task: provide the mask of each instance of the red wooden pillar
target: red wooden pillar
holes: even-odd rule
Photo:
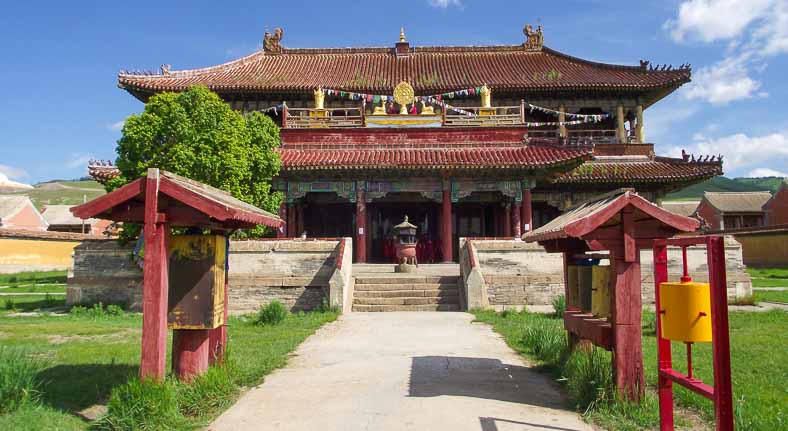
[[[159,169],[148,169],[146,184],[144,218],[145,222],[144,231],[145,250],[143,274],[144,278],[143,295],[143,319],[140,374],[141,379],[151,378],[159,381],[163,380],[165,375],[167,345],[168,267],[168,246],[169,224],[164,221],[165,216],[159,212]]]
[[[709,280],[711,291],[712,344],[714,377],[714,401],[716,424],[717,430],[726,431],[734,429],[733,400],[731,374],[730,346],[727,297],[726,262],[723,236],[715,236],[707,239],[707,262],[709,269]]]
[[[512,220],[513,234],[515,238],[521,238],[521,210],[522,204],[515,201],[512,213]]]
[[[448,263],[453,261],[452,226],[452,214],[451,191],[448,189],[444,189],[442,195],[441,227],[441,246],[443,253],[443,262]]]
[[[366,201],[365,190],[357,190],[356,213],[356,239],[355,243],[356,253],[356,262],[361,263],[365,263],[367,259],[366,247],[367,229],[366,225],[367,220]]]
[[[504,228],[503,237],[512,237],[511,221],[512,217],[511,216],[511,204],[506,201],[504,209],[503,224]]]
[[[195,377],[203,374],[207,371],[209,362],[210,336],[211,330],[205,329],[178,329],[173,331],[172,363],[174,371],[180,380],[190,381]]]
[[[610,249],[611,271],[611,321],[613,328],[614,357],[613,362],[615,384],[620,395],[632,401],[640,401],[644,394],[644,380],[642,360],[641,320],[642,316],[641,279],[639,252],[635,243],[633,209],[627,206],[622,212],[623,241],[618,242]]]
[[[521,219],[520,221],[523,227],[522,231],[525,233],[529,232],[533,230],[532,213],[532,197],[531,190],[527,188],[523,188],[522,193],[523,197],[521,209]]]
[[[280,225],[277,229],[277,238],[285,238],[287,235],[287,205],[284,201],[280,203],[279,212],[279,216],[282,221]]]
[[[658,390],[660,418],[660,430],[665,431],[674,431],[673,403],[672,381],[664,376],[662,373],[658,373]],[[667,245],[663,243],[655,246],[653,251],[655,294],[655,308],[657,312],[661,311],[660,292],[660,284],[668,281],[668,268]],[[659,321],[656,326],[657,344],[658,370],[665,368],[669,369],[672,368],[672,357],[671,344],[670,340],[662,339],[661,328]]]

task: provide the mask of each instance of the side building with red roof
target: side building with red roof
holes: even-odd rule
[[[282,170],[273,185],[286,196],[278,215],[287,222],[278,234],[282,237],[353,237],[356,262],[386,261],[391,228],[406,216],[419,227],[419,235],[436,246],[429,254],[440,261],[455,261],[459,237],[513,237],[549,222],[571,206],[601,192],[630,186],[654,202],[670,191],[722,174],[720,158],[685,155],[680,158],[657,157],[654,145],[646,141],[644,111],[691,79],[690,67],[656,66],[641,60],[638,66],[611,65],[584,60],[545,47],[543,29],[526,26],[519,44],[500,46],[411,46],[403,31],[394,46],[367,48],[285,48],[282,43],[284,31],[266,32],[261,50],[221,65],[189,70],[173,70],[166,64],[159,73],[121,72],[117,84],[142,102],[162,91],[183,91],[198,84],[208,87],[239,112],[264,111],[280,124]],[[102,162],[91,167],[91,173],[101,180],[112,176],[112,166]]]

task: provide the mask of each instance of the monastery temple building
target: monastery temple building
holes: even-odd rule
[[[221,65],[189,70],[172,70],[165,64],[159,73],[121,72],[118,85],[143,102],[158,92],[181,91],[204,84],[239,112],[264,111],[281,125],[281,170],[273,185],[287,196],[280,209],[280,217],[287,222],[278,234],[284,237],[354,237],[355,262],[391,262],[391,229],[407,215],[425,244],[431,244],[428,261],[455,261],[459,237],[514,237],[546,223],[591,196],[628,186],[654,202],[670,191],[722,174],[721,158],[684,155],[681,159],[656,156],[654,144],[646,141],[644,111],[690,80],[690,66],[655,66],[644,60],[637,66],[611,65],[584,60],[547,48],[542,29],[526,26],[520,44],[497,46],[413,46],[402,31],[393,46],[366,48],[286,48],[282,43],[284,31],[266,32],[262,50]],[[95,177],[111,175],[112,166],[93,165],[89,169]]]

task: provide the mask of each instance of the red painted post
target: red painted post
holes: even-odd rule
[[[614,380],[618,391],[621,396],[635,402],[641,401],[645,390],[642,360],[642,347],[641,332],[642,304],[641,293],[639,287],[641,283],[639,253],[635,253],[631,262],[626,261],[626,253],[623,242],[620,246],[610,250],[611,270],[611,321],[613,329],[614,373]]]
[[[442,193],[441,229],[441,246],[443,253],[443,263],[449,263],[453,261],[452,226],[452,219],[451,214],[452,210],[451,193],[449,189],[444,189]]]
[[[521,223],[523,227],[523,233],[527,233],[533,230],[532,213],[532,194],[530,189],[526,188],[522,189],[523,198],[521,210],[522,212],[521,219]]]
[[[173,331],[173,337],[172,360],[173,370],[181,381],[190,381],[195,377],[203,374],[207,371],[209,362],[210,336],[209,337],[210,330],[206,329],[195,330],[193,329],[177,329]]]
[[[355,243],[356,255],[356,263],[365,263],[367,259],[366,246],[366,238],[367,236],[366,227],[367,216],[365,190],[357,190],[356,215],[356,239]]]
[[[714,399],[716,423],[716,429],[723,431],[732,431],[734,426],[731,373],[729,328],[727,302],[727,289],[725,260],[724,240],[722,236],[707,237],[707,262],[709,269],[709,278],[711,293],[712,334],[713,363],[714,371]]]
[[[143,318],[140,375],[142,379],[150,378],[155,380],[162,381],[165,375],[166,361],[168,287],[168,259],[167,238],[169,234],[169,225],[159,220],[159,212],[158,203],[160,178],[158,169],[152,168],[147,171],[144,217],[145,222],[144,231],[145,250],[143,274],[144,278],[143,297]]]
[[[277,229],[277,238],[283,238],[287,237],[287,222],[286,224],[287,216],[287,205],[284,201],[280,203],[279,212],[279,216],[282,221],[281,225]]]
[[[288,217],[286,226],[287,228],[287,238],[292,238],[296,236],[295,229],[296,231],[296,219],[295,221],[296,216],[295,205],[291,204],[288,204],[287,209],[287,215]]]
[[[511,219],[512,221],[511,212],[511,204],[506,201],[504,209],[504,218],[503,222],[504,228],[504,234],[503,236],[508,238],[512,236],[512,226]]]
[[[657,344],[658,370],[672,368],[672,357],[671,344],[670,340],[662,338],[661,327],[661,319],[660,284],[668,281],[668,267],[667,246],[665,242],[655,243],[653,251],[655,295],[656,321]],[[658,373],[658,390],[660,418],[660,431],[674,431],[673,398],[672,380],[665,377],[662,373]]]
[[[512,220],[513,234],[515,238],[521,238],[521,220],[520,220],[522,204],[518,202],[514,202],[514,207],[512,213]]]

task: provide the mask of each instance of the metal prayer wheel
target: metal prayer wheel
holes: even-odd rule
[[[712,330],[710,288],[709,284],[689,281],[682,282],[667,282],[660,284],[660,293],[661,333],[663,338],[676,341],[682,341],[688,343],[712,341]]]

